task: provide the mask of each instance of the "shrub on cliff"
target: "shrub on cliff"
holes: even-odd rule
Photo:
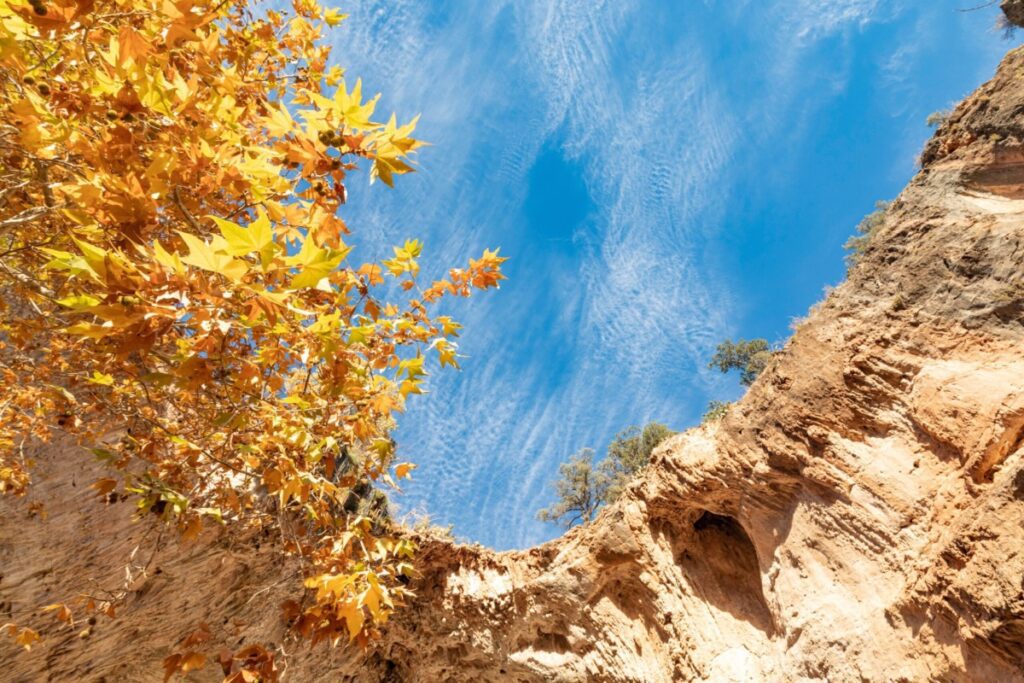
[[[952,112],[948,110],[938,110],[933,112],[926,117],[926,125],[931,128],[937,128],[943,125],[949,118]]]
[[[553,505],[538,512],[537,517],[543,521],[558,523],[568,528],[576,524],[591,521],[603,503],[609,487],[609,478],[599,465],[594,462],[594,450],[589,448],[583,448],[559,466],[559,479],[553,483],[557,499]]]
[[[726,402],[715,400],[709,402],[705,412],[702,417],[701,421],[701,425],[720,420],[725,417],[732,404],[730,402]]]
[[[740,381],[743,386],[750,386],[765,368],[773,355],[769,342],[763,338],[749,340],[738,339],[735,343],[727,339],[718,345],[708,367],[718,369],[724,373],[734,370],[740,370]]]
[[[649,462],[652,451],[666,438],[674,433],[664,425],[652,421],[643,427],[632,426],[619,433],[608,446],[605,458],[595,463],[593,450],[589,448],[581,449],[558,468],[560,476],[553,484],[557,499],[553,506],[538,511],[538,518],[544,521],[559,523],[567,528],[579,523],[590,521],[596,514],[602,505],[610,503],[617,499],[628,484]]]
[[[856,234],[848,239],[844,246],[848,252],[846,260],[848,267],[853,267],[863,255],[877,230],[883,223],[891,201],[881,200],[875,202],[875,207],[873,211],[863,218],[856,228]]]
[[[606,456],[601,465],[609,480],[608,487],[604,497],[605,502],[611,502],[618,498],[625,487],[641,469],[647,466],[652,452],[660,443],[674,432],[664,425],[656,422],[652,422],[642,427],[632,426],[619,433],[608,446]]]

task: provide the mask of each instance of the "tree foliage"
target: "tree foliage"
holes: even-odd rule
[[[772,350],[767,340],[763,339],[744,340],[740,339],[735,342],[728,340],[721,342],[717,347],[714,355],[709,363],[709,368],[716,368],[725,374],[734,369],[740,371],[740,381],[743,386],[751,386],[757,378],[766,367],[772,356]]]
[[[610,503],[617,499],[631,480],[648,464],[653,450],[666,438],[674,433],[663,424],[652,422],[642,427],[632,426],[620,432],[608,446],[605,458],[595,463],[593,450],[589,448],[581,449],[559,468],[560,477],[553,484],[557,500],[553,505],[538,512],[538,518],[544,521],[560,523],[567,528],[579,523],[586,523],[594,517],[602,505]]]
[[[589,448],[583,448],[559,466],[559,479],[552,483],[558,500],[550,507],[540,510],[537,516],[539,520],[559,523],[568,528],[576,524],[591,521],[604,501],[610,484],[608,475],[594,460],[595,452]]]
[[[929,114],[926,118],[926,125],[931,128],[937,128],[942,126],[949,118],[952,112],[948,110],[937,110]]]
[[[727,414],[732,404],[731,402],[726,402],[715,400],[709,402],[705,412],[702,417],[701,425],[720,420]]]
[[[232,531],[265,527],[277,533],[282,552],[300,558],[307,593],[289,607],[294,630],[315,640],[366,642],[408,594],[401,577],[411,574],[412,543],[384,533],[350,498],[354,489],[407,476],[413,466],[396,462],[390,432],[408,397],[422,393],[430,355],[443,366],[456,366],[457,322],[435,312],[438,301],[499,285],[502,257],[490,250],[428,285],[419,280],[421,242],[410,238],[394,248],[394,257],[377,263],[354,261],[350,227],[340,216],[352,180],[361,172],[387,185],[413,169],[409,157],[422,144],[412,136],[417,121],[376,120],[377,97],[365,98],[360,82],[346,82],[321,38],[345,16],[312,0],[294,0],[290,9],[263,9],[239,0],[14,0],[0,6],[0,324],[0,492],[22,495],[30,484],[31,464],[25,446],[59,428],[75,434],[112,472],[93,485],[99,494],[133,495],[138,516],[172,526],[186,543],[212,525]],[[267,678],[272,674],[271,654],[253,649],[232,664]],[[112,601],[83,597],[61,607],[113,612]],[[185,656],[168,664],[169,675],[200,663]],[[4,628],[29,648],[25,626]]]
[[[850,268],[857,263],[869,245],[874,235],[884,222],[886,214],[892,202],[884,200],[875,201],[874,210],[862,219],[856,228],[856,234],[848,239],[844,246],[848,253],[846,257],[847,264]]]
[[[632,426],[619,433],[608,446],[606,458],[601,462],[601,467],[606,473],[609,479],[608,488],[603,501],[610,503],[619,497],[626,486],[640,470],[647,466],[652,452],[663,440],[674,433],[664,425],[654,421],[642,427]]]

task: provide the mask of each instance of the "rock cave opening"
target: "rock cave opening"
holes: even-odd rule
[[[721,609],[769,634],[773,632],[773,621],[763,593],[760,568],[754,544],[741,524],[734,518],[705,510],[693,524],[693,535],[679,558],[679,564],[692,583],[709,602]]]

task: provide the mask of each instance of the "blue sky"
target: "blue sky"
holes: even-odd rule
[[[402,509],[426,509],[439,524],[452,523],[457,536],[501,549],[530,546],[560,534],[559,528],[535,520],[535,511],[549,503],[558,464],[581,446],[602,447],[620,428],[656,419],[679,431],[697,423],[710,399],[732,400],[742,393],[735,379],[711,372],[705,366],[718,340],[739,336],[785,340],[792,319],[803,315],[844,272],[842,244],[877,199],[893,197],[915,172],[915,158],[929,134],[924,117],[959,100],[989,76],[1009,44],[992,29],[998,11],[956,12],[970,0],[661,0],[498,1],[357,0],[344,5],[351,18],[334,33],[335,59],[401,117],[422,113],[419,135],[435,145],[420,152],[420,173],[401,178],[396,190],[353,187],[346,220],[353,228],[360,260],[385,256],[387,246],[414,235],[426,241],[424,271],[430,275],[494,246],[510,257],[503,287],[450,308],[467,327],[460,344],[464,371],[433,374],[428,395],[412,402],[397,435],[402,455],[420,465],[397,502]]]

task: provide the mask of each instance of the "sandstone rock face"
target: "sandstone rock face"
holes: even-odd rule
[[[51,639],[26,655],[0,645],[8,681],[160,681],[159,660],[201,619],[209,622],[218,644],[271,643],[293,681],[1024,681],[1024,48],[1008,55],[995,78],[957,108],[923,153],[924,168],[892,205],[884,224],[849,279],[814,310],[744,399],[719,423],[675,436],[660,448],[642,477],[594,522],[533,550],[500,553],[423,538],[416,602],[395,617],[370,653],[308,647],[288,637],[276,608],[294,586],[294,569],[275,561],[270,539],[208,539],[195,546],[167,548],[148,558],[154,539],[128,521],[127,505],[96,505],[79,455],[69,445],[40,451],[36,488],[29,498],[46,501],[48,519],[29,516],[24,502],[0,501],[0,617],[88,587],[92,576],[116,587],[128,553],[138,544],[135,564],[150,562],[149,577],[125,581],[129,596],[119,618]],[[195,680],[219,680],[209,667]],[[111,529],[130,540],[112,541]]]

